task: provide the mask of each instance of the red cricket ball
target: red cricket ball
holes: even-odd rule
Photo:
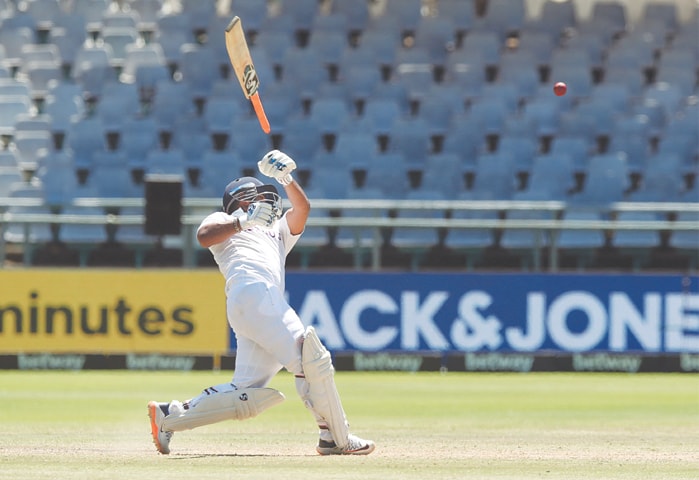
[[[554,93],[558,96],[562,96],[566,94],[567,90],[567,85],[563,82],[556,82],[553,88]]]

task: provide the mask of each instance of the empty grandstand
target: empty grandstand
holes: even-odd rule
[[[220,182],[253,171],[257,158],[271,148],[283,148],[299,159],[301,183],[313,193],[314,213],[301,254],[289,258],[290,267],[338,266],[359,269],[506,269],[543,271],[600,269],[694,271],[699,263],[699,6],[694,0],[351,0],[286,1],[104,0],[0,0],[0,251],[4,262],[43,265],[210,266],[210,257],[195,244],[193,231],[204,214],[218,207]],[[233,15],[241,15],[261,83],[261,94],[272,122],[272,135],[263,134],[228,65],[222,28]],[[157,174],[181,182],[182,234],[133,234],[147,222],[144,190]],[[567,82],[569,92],[560,98],[551,91],[555,81]],[[327,162],[342,162],[344,175],[327,175]]]

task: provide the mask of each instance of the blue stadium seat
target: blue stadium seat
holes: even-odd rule
[[[87,31],[92,32],[99,31],[103,17],[109,10],[110,0],[74,0],[71,5],[72,7],[71,12],[82,15],[85,19]]]
[[[622,201],[630,184],[629,168],[626,155],[622,153],[614,154],[597,154],[590,157],[585,173],[585,179],[583,188],[581,192],[571,197],[572,201],[594,204],[599,204]]]
[[[549,243],[547,231],[539,229],[515,229],[513,228],[504,230],[500,239],[500,246],[517,255],[525,265],[532,265],[536,266],[536,260],[537,250],[547,247]],[[523,210],[517,209],[513,209],[506,212],[506,218],[509,220],[532,222],[539,220],[552,220],[555,214],[547,210],[527,209]],[[543,192],[524,191],[513,194],[512,200],[523,201],[539,201],[552,200]]]
[[[390,239],[390,243],[394,246],[401,249],[414,249],[425,250],[438,244],[439,240],[439,233],[437,228],[422,228],[403,227],[393,229]],[[443,201],[448,199],[441,190],[421,188],[406,193],[404,200],[423,201]],[[400,218],[409,219],[419,217],[437,219],[443,219],[445,212],[438,209],[426,210],[418,209],[402,208],[397,211],[396,218]]]
[[[24,225],[10,222],[4,230],[3,234],[5,242],[14,243],[21,243],[27,241],[34,244],[41,244],[53,240],[53,233],[48,223],[43,223],[29,224],[27,233]],[[15,206],[8,207],[7,213],[21,217],[27,214],[48,214],[52,213],[48,206],[35,207]]]
[[[3,98],[3,114],[0,118],[0,134],[5,135],[12,135],[17,116],[29,114],[33,113],[35,108],[29,93],[29,89],[28,85],[24,84],[17,85],[11,78],[4,81],[0,81],[0,85],[5,84],[5,93],[2,94]],[[1,85],[0,89],[4,89]]]
[[[497,33],[503,39],[507,37],[518,33],[524,24],[527,17],[526,3],[525,0],[489,0],[485,13],[482,19],[486,28]]]
[[[481,153],[477,156],[474,174],[475,178],[472,189],[477,192],[489,192],[495,198],[501,200],[509,200],[514,192],[516,184],[515,164],[514,160],[510,154],[498,152],[492,153]]]
[[[633,260],[634,269],[639,269],[646,261],[651,250],[660,245],[661,241],[658,230],[636,230],[616,229],[612,231],[612,245],[618,248],[624,253],[630,254]],[[640,223],[660,220],[661,218],[658,213],[654,212],[626,211],[616,213],[616,220],[628,222],[638,222]]]
[[[613,29],[613,34],[619,34],[625,31],[627,27],[627,13],[624,3],[614,0],[599,0],[593,4],[590,19],[591,23],[598,23],[608,22]]]
[[[566,30],[574,28],[577,24],[578,17],[577,4],[574,0],[545,0],[541,8],[539,16],[535,21],[525,20],[525,28],[522,33],[534,29],[547,33],[551,38],[556,39],[560,37]]]
[[[420,187],[427,190],[438,190],[444,193],[448,198],[453,199],[462,193],[465,187],[464,170],[460,157],[454,153],[433,153],[427,156],[423,167],[421,176]]]
[[[643,4],[640,20],[643,23],[654,21],[660,21],[671,31],[679,26],[679,16],[677,4],[658,1],[651,1]]]
[[[555,200],[565,200],[570,192],[575,186],[574,177],[575,171],[575,166],[571,157],[568,153],[549,153],[537,155],[533,160],[532,165],[530,170],[527,185],[527,191],[534,192],[545,192],[550,199]]]
[[[19,165],[21,169],[29,171],[35,170],[37,166],[39,157],[43,150],[50,150],[54,147],[50,131],[14,131],[13,144],[18,154]]]
[[[326,158],[326,153],[320,152],[312,159],[312,169],[310,177],[310,187],[318,191],[322,192],[322,197],[330,199],[341,199],[345,198],[353,187],[353,181],[349,164],[331,163],[331,159]]]
[[[389,136],[388,151],[391,152],[400,153],[408,163],[422,163],[431,150],[431,141],[429,128],[425,119],[418,117],[403,117],[395,119],[390,128]]]
[[[336,243],[339,248],[350,248],[356,245],[367,248],[373,247],[377,241],[381,242],[381,237],[380,232],[378,240],[375,236],[375,232],[374,228],[368,227],[341,227],[337,229]],[[385,198],[381,190],[374,188],[365,187],[350,189],[345,198],[352,200],[368,200]],[[387,212],[381,209],[376,210],[365,208],[356,209],[354,208],[344,208],[342,211],[342,217],[353,218],[361,217],[368,218],[382,218],[386,216]]]
[[[445,240],[445,246],[457,250],[480,251],[492,245],[494,240],[493,229],[489,228],[470,228],[466,229],[452,228],[448,230]],[[483,220],[494,221],[498,219],[498,214],[497,210],[489,209],[480,210],[474,209],[454,209],[451,213],[451,218],[459,220]],[[478,201],[493,199],[487,194],[482,194],[470,191],[466,191],[458,195],[455,199],[465,201],[475,200]]]
[[[96,245],[107,241],[107,233],[104,225],[96,224],[88,224],[66,223],[60,226],[59,231],[59,239],[69,245],[77,244],[82,245]],[[63,208],[61,212],[62,214],[79,216],[84,215],[104,215],[103,209],[99,207],[78,207],[69,205]]]
[[[503,43],[497,33],[491,30],[485,29],[473,29],[465,36],[460,49],[466,51],[478,52],[481,54],[484,64],[491,67],[495,66],[499,63],[503,48]]]
[[[421,18],[422,0],[386,0],[385,4],[385,8],[382,15],[397,19],[399,26],[404,33],[409,32],[415,32]]]
[[[382,198],[397,199],[403,198],[406,193],[409,189],[408,167],[404,155],[396,152],[382,153],[369,160],[366,166],[366,180],[365,187],[373,189],[378,189],[382,194]]]
[[[341,14],[347,19],[347,28],[355,32],[362,32],[369,24],[370,15],[369,6],[369,2],[362,0],[358,1],[350,2],[332,2],[331,7],[331,13]]]
[[[476,22],[477,17],[475,4],[475,0],[440,0],[437,5],[437,16],[440,17],[450,19],[453,23],[458,42],[469,31],[472,29]]]
[[[696,255],[699,250],[699,232],[695,229],[693,230],[677,230],[672,232],[669,243],[672,247],[680,250],[689,252],[693,255]],[[699,222],[699,212],[678,212],[676,219],[677,222],[691,222],[696,226]]]
[[[604,232],[600,229],[565,228],[565,227],[560,230],[557,240],[557,246],[561,254],[573,257],[577,268],[582,269],[590,262],[594,255],[595,250],[605,245],[605,237]],[[597,210],[577,209],[563,211],[562,220],[566,221],[581,222],[597,222],[603,220],[602,216]]]
[[[216,79],[220,77],[220,71],[219,67],[220,59],[217,58],[213,49],[208,47],[195,44],[185,44],[180,47],[182,57],[179,66],[179,71],[182,76],[181,81],[188,84],[194,98],[207,98],[211,92]]]
[[[316,0],[295,0],[293,4],[286,2],[282,3],[280,15],[290,17],[293,22],[293,26],[296,31],[309,31],[313,24],[315,17],[320,13],[319,2]]]
[[[423,48],[427,51],[434,63],[442,65],[445,63],[448,53],[456,47],[457,42],[455,22],[453,19],[443,16],[422,16],[418,23],[414,35],[414,47]]]

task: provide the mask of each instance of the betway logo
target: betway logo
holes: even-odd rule
[[[354,355],[354,366],[357,371],[379,370],[382,371],[400,371],[415,372],[419,370],[422,364],[423,358],[419,355],[404,355],[380,354],[366,355],[359,353]]]
[[[126,358],[126,368],[129,370],[175,370],[188,371],[192,370],[196,361],[195,357],[180,357],[164,356],[155,354],[144,356],[129,354]]]
[[[695,355],[684,353],[680,355],[680,362],[681,370],[687,372],[694,372],[699,371],[699,355]]]
[[[573,369],[576,371],[618,371],[630,373],[635,373],[639,370],[642,360],[640,355],[612,355],[603,353],[587,355],[577,354],[573,356]]]
[[[534,360],[534,355],[523,355],[490,353],[484,354],[468,353],[465,357],[465,367],[467,371],[504,371],[527,372],[531,371]]]
[[[62,370],[82,370],[86,359],[84,355],[63,355],[43,354],[31,355],[19,354],[17,358],[19,370],[43,370],[47,369]]]

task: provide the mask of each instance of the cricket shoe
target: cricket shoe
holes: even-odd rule
[[[320,439],[318,444],[315,450],[321,455],[367,455],[374,451],[375,447],[375,443],[370,440],[365,440],[350,433],[348,440],[349,440],[348,445],[344,448],[338,447],[334,441],[328,441]]]
[[[148,413],[150,420],[151,430],[153,442],[157,450],[162,454],[169,454],[170,450],[169,445],[174,432],[164,431],[161,428],[163,422],[168,413],[169,403],[161,403],[154,401],[148,402]]]

